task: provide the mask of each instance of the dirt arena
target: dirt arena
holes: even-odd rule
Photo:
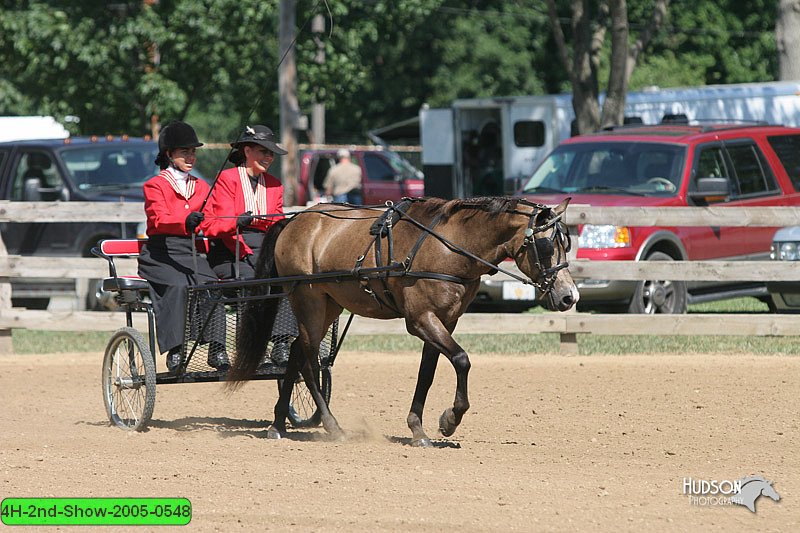
[[[273,441],[264,438],[277,394],[274,382],[254,382],[230,396],[217,384],[165,385],[158,389],[155,410],[149,431],[128,433],[107,425],[100,389],[101,354],[0,355],[0,497],[188,497],[194,512],[188,529],[200,531],[258,530],[293,531],[676,531],[721,530],[800,531],[800,445],[798,423],[800,361],[795,358],[738,355],[672,356],[473,356],[470,389],[472,408],[452,439],[437,438],[435,449],[411,449],[405,420],[414,387],[418,354],[342,353],[334,367],[332,409],[349,435],[346,442],[330,442],[321,430],[294,431],[288,439]],[[697,506],[682,493],[682,479],[731,480],[758,473],[772,481],[782,501],[759,497],[755,514],[741,506]],[[435,438],[439,413],[453,401],[454,375],[448,363],[442,359],[426,408],[425,429]]]

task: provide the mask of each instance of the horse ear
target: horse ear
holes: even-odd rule
[[[554,208],[553,209],[556,214],[559,215],[565,212],[566,209],[571,200],[571,197],[566,197],[560,204]]]

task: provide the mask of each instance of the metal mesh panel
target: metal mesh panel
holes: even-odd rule
[[[195,287],[188,290],[187,313],[184,335],[184,360],[189,359],[185,372],[212,372],[216,370],[209,365],[209,357],[221,351],[225,352],[231,364],[236,360],[236,341],[239,319],[246,303],[235,300],[245,295],[245,291],[255,294],[255,289],[238,289],[235,294],[229,294],[217,289],[201,288]],[[286,363],[291,345],[298,335],[296,321],[286,298],[281,298],[272,333],[262,363],[266,363],[265,367],[272,365],[271,371],[275,372]],[[337,341],[338,318],[328,330],[320,346],[320,361],[326,361]]]

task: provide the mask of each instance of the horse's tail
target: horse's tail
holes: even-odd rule
[[[239,387],[245,379],[249,378],[256,370],[264,357],[274,324],[280,298],[261,298],[242,303],[243,309],[238,320],[236,347],[236,356],[228,375],[228,386],[234,389]],[[289,219],[284,219],[272,225],[265,236],[257,262],[255,272],[256,279],[273,278],[279,275],[275,262],[275,251],[277,240]],[[266,295],[270,292],[281,292],[281,287],[275,286],[271,289],[267,286],[253,288],[247,295],[252,296]]]

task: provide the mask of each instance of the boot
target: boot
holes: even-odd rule
[[[175,374],[180,366],[182,357],[181,356],[182,346],[181,345],[172,348],[168,351],[166,359],[166,365],[169,372]]]
[[[275,365],[284,366],[288,363],[290,352],[290,344],[285,340],[275,340],[270,354],[270,358]]]
[[[224,344],[212,341],[209,345],[209,349],[207,361],[208,365],[220,371],[226,372],[230,367],[230,363]]]

